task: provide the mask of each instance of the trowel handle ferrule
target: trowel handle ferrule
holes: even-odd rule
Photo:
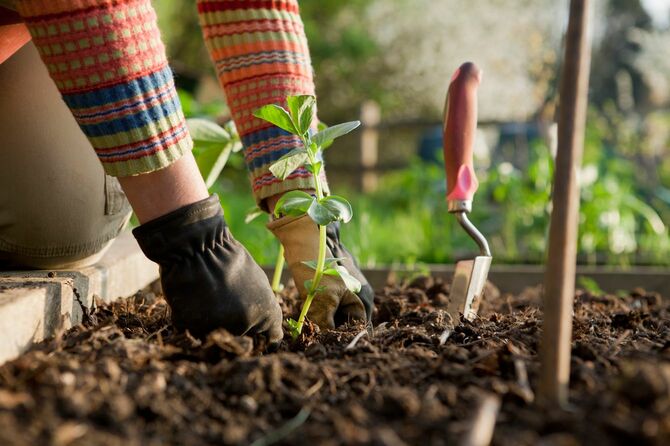
[[[453,213],[470,213],[472,210],[472,200],[449,200],[447,201],[448,205],[448,212]]]
[[[473,166],[473,148],[477,123],[477,90],[481,80],[482,73],[473,63],[467,62],[459,67],[452,77],[446,101],[443,133],[445,166],[447,181],[447,199],[451,212],[469,212],[471,208],[471,202],[478,185]]]

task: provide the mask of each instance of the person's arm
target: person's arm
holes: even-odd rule
[[[248,1],[212,0],[198,0],[198,10],[204,38],[220,82],[225,92],[231,112],[245,149],[245,157],[254,196],[261,207],[272,212],[279,197],[289,191],[298,189],[311,191],[313,187],[312,174],[302,165],[282,181],[270,173],[270,166],[285,154],[302,145],[299,138],[254,116],[253,111],[272,102],[286,107],[286,97],[293,95],[314,95],[315,90],[309,51],[297,0],[253,0]],[[333,226],[328,232],[328,257],[343,257],[341,263],[362,282],[362,289],[357,295],[349,292],[341,279],[330,277],[321,280],[326,290],[318,295],[307,315],[324,328],[331,328],[339,321],[352,319],[361,320],[369,319],[372,311],[374,293],[356,265],[352,257],[339,241],[339,232]],[[269,227],[284,246],[286,259],[297,287],[304,298],[306,291],[303,283],[314,274],[303,262],[317,257],[319,238],[317,227],[308,217],[299,219],[283,218],[272,222]],[[324,171],[322,169],[324,192],[329,193]]]
[[[197,0],[197,6],[204,39],[221,85],[224,89],[228,105],[245,149],[245,159],[254,196],[261,207],[271,211],[271,207],[284,192],[297,189],[313,189],[311,174],[303,166],[295,170],[283,181],[273,176],[269,169],[271,164],[300,144],[298,137],[253,116],[254,111],[264,105],[275,103],[286,107],[286,97],[290,95],[314,95],[315,91],[310,56],[297,1],[291,0],[250,1],[245,2],[218,0]],[[324,173],[323,185],[328,188]]]
[[[26,22],[38,50],[64,100],[94,148],[107,174],[120,177],[149,173],[166,167],[190,151],[192,146],[157,25],[155,13],[149,0],[107,2],[100,0],[23,0],[17,4],[18,11]]]
[[[38,50],[64,100],[95,150],[107,174],[119,177],[131,204],[142,223],[208,196],[207,190],[190,154],[192,146],[156,21],[155,13],[148,0],[117,2],[86,0],[82,1],[26,0],[15,4],[29,29]],[[167,171],[151,174],[169,167]],[[185,160],[174,163],[185,155]]]
[[[281,338],[281,312],[262,270],[233,238],[227,228],[216,196],[210,197],[191,153],[192,145],[158,28],[155,12],[148,0],[23,0],[16,4],[19,13],[26,23],[42,59],[65,102],[93,147],[107,174],[117,177],[142,225],[133,231],[145,254],[160,265],[164,292],[172,308],[174,324],[201,336],[218,327],[227,328],[237,334],[260,332],[268,333],[273,342]]]

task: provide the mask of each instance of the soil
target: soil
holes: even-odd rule
[[[542,316],[538,289],[530,289],[518,296],[502,295],[489,285],[479,318],[472,323],[460,321],[455,327],[445,310],[449,299],[449,285],[424,277],[378,291],[372,331],[354,325],[323,333],[311,326],[295,344],[287,339],[276,353],[263,353],[263,341],[233,336],[221,329],[202,342],[171,329],[166,301],[150,292],[95,308],[82,324],[40,344],[27,353],[0,368],[0,445],[108,445],[313,444],[439,445],[459,443],[470,430],[482,401],[492,395],[503,403],[495,426],[493,445],[670,444],[670,301],[638,289],[625,296],[595,295],[581,291],[576,294],[570,394],[571,406],[564,410],[540,410],[534,400],[539,368],[538,349]],[[289,289],[281,297],[286,315],[296,312],[296,289]]]

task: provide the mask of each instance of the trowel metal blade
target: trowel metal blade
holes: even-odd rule
[[[450,302],[448,307],[448,311],[454,321],[458,321],[461,313],[467,320],[472,321],[476,316],[486,282],[492,259],[490,256],[477,256],[473,260],[459,261],[456,265],[450,291]]]

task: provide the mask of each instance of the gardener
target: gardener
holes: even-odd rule
[[[133,232],[146,256],[160,265],[161,280],[175,326],[201,336],[220,326],[236,334],[266,334],[273,343],[282,339],[282,312],[262,270],[228,231],[217,196],[210,196],[191,153],[192,143],[184,119],[150,0],[18,0],[15,5],[18,15],[2,9],[0,25],[24,20],[30,35],[21,24],[3,26],[4,56],[32,36],[32,40],[0,65],[0,189],[0,262],[5,265],[52,269],[87,265],[95,262],[128,222],[131,206],[141,224]],[[254,195],[260,207],[270,212],[285,191],[311,188],[310,173],[301,167],[281,182],[269,172],[270,164],[299,144],[297,138],[252,116],[254,110],[267,103],[284,103],[287,95],[315,94],[310,59],[296,0],[251,1],[199,0],[197,4],[204,37],[243,143]],[[348,291],[340,279],[330,278],[310,309],[309,317],[324,328],[333,328],[336,321],[370,319],[373,292],[358,270],[352,272],[364,284],[358,296]],[[282,217],[268,225],[282,242],[295,282],[310,279],[312,272],[299,261],[316,259],[319,232],[307,216],[298,219]],[[333,255],[352,258],[340,243],[337,228],[328,229],[328,245]]]

